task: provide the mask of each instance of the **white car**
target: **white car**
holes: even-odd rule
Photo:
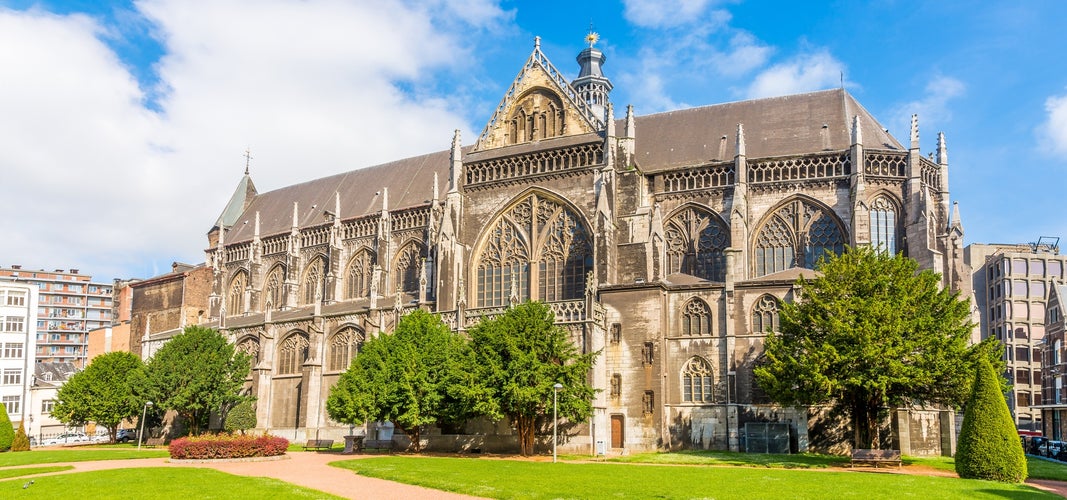
[[[67,444],[81,442],[86,442],[91,441],[89,437],[82,433],[76,433],[72,432],[70,433],[66,433],[50,438],[43,440],[42,445],[46,446]]]

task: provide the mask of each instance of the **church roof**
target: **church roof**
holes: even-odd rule
[[[636,145],[634,159],[640,169],[647,173],[732,159],[736,153],[736,132],[738,122],[744,125],[747,158],[773,157],[816,153],[822,151],[842,151],[850,148],[852,116],[858,116],[865,148],[904,151],[903,147],[844,89],[835,89],[795,95],[735,102],[635,117]],[[227,243],[249,242],[254,236],[256,211],[260,213],[260,235],[264,237],[289,232],[293,222],[293,202],[298,203],[297,224],[302,228],[325,224],[323,210],[334,211],[334,193],[340,193],[341,212],[337,215],[343,220],[381,213],[384,188],[388,188],[388,209],[392,211],[427,205],[432,197],[434,173],[438,174],[441,182],[447,183],[450,164],[450,150],[433,153],[342,173],[255,195],[240,217],[231,217],[229,204],[223,216],[232,226],[224,238]],[[593,133],[531,143],[467,154],[471,148],[464,147],[465,161],[480,160],[597,139]],[[725,152],[720,155],[721,136],[727,136]],[[626,120],[618,120],[617,130],[624,130]]]
[[[851,146],[851,132],[853,116],[858,116],[865,148],[903,151],[901,144],[885,131],[884,127],[844,89],[835,89],[801,94],[728,103],[635,117],[636,141],[634,159],[642,172],[657,172],[677,167],[732,160],[736,154],[736,140],[737,124],[743,124],[745,132],[746,156],[752,158],[784,156],[846,150]],[[720,155],[720,141],[723,136],[727,136],[725,153]],[[623,130],[625,120],[617,120],[617,130]]]

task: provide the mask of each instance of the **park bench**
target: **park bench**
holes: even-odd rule
[[[364,439],[362,443],[362,450],[389,451],[393,451],[396,449],[396,445],[394,441],[390,439],[388,440],[378,440]]]
[[[148,438],[144,443],[144,445],[149,447],[162,446],[166,444],[164,438]]]
[[[897,450],[853,449],[851,456],[850,466],[854,467],[857,465],[871,465],[877,468],[883,464],[901,466],[901,452]]]
[[[304,447],[304,451],[311,450],[315,450],[320,451],[322,450],[329,451],[332,447],[334,441],[326,439],[312,439],[308,440]]]

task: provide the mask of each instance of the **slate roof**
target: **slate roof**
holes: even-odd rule
[[[634,160],[642,172],[650,173],[732,159],[736,153],[736,131],[738,122],[744,125],[747,157],[751,159],[847,150],[851,144],[852,116],[859,116],[864,148],[903,151],[903,147],[844,89],[835,89],[795,95],[735,102],[635,117],[636,139]],[[438,173],[441,193],[447,191],[450,150],[437,152],[338,174],[258,194],[239,217],[233,218],[228,205],[223,217],[234,224],[224,237],[227,244],[253,240],[255,212],[260,212],[260,234],[263,238],[288,232],[292,226],[293,203],[298,202],[298,227],[303,228],[325,224],[323,210],[334,211],[334,192],[341,193],[341,219],[346,220],[379,213],[382,207],[383,188],[388,187],[388,208],[392,211],[427,205],[432,197],[434,172]],[[464,161],[474,161],[596,140],[596,134],[579,135],[467,154],[471,147],[465,148]],[[616,121],[617,135],[624,135],[625,118]],[[727,137],[725,153],[720,156],[720,141],[723,135]]]

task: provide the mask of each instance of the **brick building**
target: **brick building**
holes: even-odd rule
[[[167,339],[179,332],[187,325],[194,325],[207,320],[208,301],[213,279],[211,269],[203,265],[192,265],[174,262],[170,273],[130,283],[131,297],[128,350],[146,359],[155,351],[143,349],[143,343],[150,338]]]
[[[785,424],[795,450],[826,440],[817,415],[771,405],[751,375],[767,328],[776,328],[779,302],[792,299],[796,277],[808,274],[824,251],[841,252],[845,245],[873,245],[903,253],[944,276],[944,285],[969,294],[970,274],[962,259],[962,230],[957,209],[949,204],[948,159],[942,134],[929,157],[920,150],[917,118],[913,117],[908,144],[901,144],[845,90],[839,89],[638,116],[630,106],[618,116],[609,96],[613,85],[602,71],[603,54],[592,46],[579,54],[579,77],[569,82],[542,52],[538,43],[474,144],[463,146],[458,131],[449,149],[258,193],[247,172],[209,234],[208,260],[214,271],[209,316],[255,361],[251,380],[260,428],[295,438],[346,434],[348,429],[328,420],[323,405],[330,389],[365,339],[394,328],[400,316],[417,307],[436,312],[457,331],[525,299],[547,301],[582,351],[602,351],[589,377],[598,392],[592,423],[569,430],[565,449],[589,452],[601,445],[610,452],[664,448],[745,449],[745,424],[770,421]],[[449,449],[477,442],[485,450],[514,445],[507,423],[489,429],[473,423],[467,429],[429,430],[430,448]],[[917,454],[941,452],[939,415],[903,415],[902,427],[931,432],[929,443],[902,438]]]

